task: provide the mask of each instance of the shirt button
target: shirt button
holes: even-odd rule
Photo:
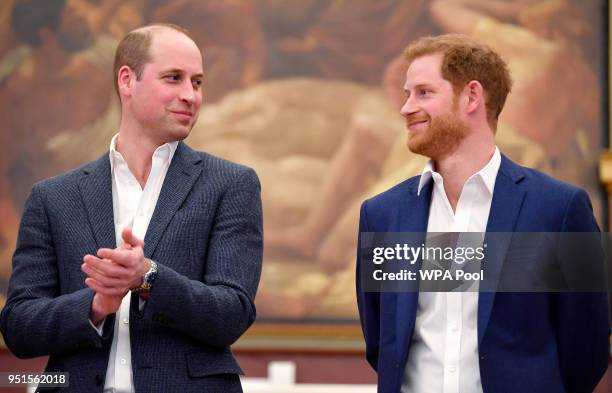
[[[121,364],[124,365],[127,363],[126,360],[127,359],[121,358],[120,361]]]
[[[454,373],[456,371],[456,367],[454,366],[450,366],[449,365],[448,370],[450,373]]]
[[[456,323],[455,325],[454,323],[450,325],[450,329],[452,332],[456,332],[458,331],[458,327]]]
[[[129,322],[129,320],[127,317],[123,319],[123,323],[126,324],[130,323]]]

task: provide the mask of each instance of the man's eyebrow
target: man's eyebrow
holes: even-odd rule
[[[424,88],[433,88],[433,86],[429,83],[423,82],[417,84],[412,87],[413,89]],[[403,89],[407,94],[409,91],[409,90],[405,85]]]
[[[164,69],[160,71],[161,74],[166,73],[184,73],[184,70],[177,68],[172,68],[168,69]]]
[[[183,69],[177,68],[172,68],[168,69],[160,71],[160,74],[173,73],[177,73],[184,74],[187,72]],[[203,78],[203,73],[199,73],[192,76],[190,77],[193,78]]]

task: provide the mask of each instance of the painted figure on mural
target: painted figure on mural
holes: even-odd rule
[[[10,251],[15,241],[16,217],[33,182],[58,171],[62,166],[49,153],[46,147],[47,141],[62,131],[79,129],[97,119],[110,105],[112,89],[109,85],[105,66],[90,55],[96,41],[87,21],[77,9],[62,0],[50,0],[42,5],[39,1],[17,0],[11,11],[10,27],[22,50],[22,56],[11,58],[12,64],[2,63],[11,70],[4,71],[0,92],[0,116],[3,120],[0,132],[0,142],[5,148],[0,161],[0,191],[2,208],[1,234],[9,239],[0,247],[1,261],[10,260]],[[98,93],[96,94],[83,94],[84,88]],[[2,270],[5,276],[9,267],[3,263]],[[9,52],[9,56],[16,52]]]

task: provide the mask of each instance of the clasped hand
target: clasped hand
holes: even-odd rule
[[[114,249],[102,248],[97,251],[97,256],[85,254],[81,270],[88,275],[84,283],[95,292],[90,317],[92,321],[96,324],[107,316],[117,311],[123,298],[130,289],[138,287],[142,284],[144,274],[148,271],[150,263],[144,256],[144,242],[136,237],[128,227],[122,231],[123,245]]]

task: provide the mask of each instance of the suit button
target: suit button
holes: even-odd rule
[[[100,386],[101,384],[102,386],[103,381],[102,376],[99,374],[98,373],[95,377],[96,385]]]
[[[480,358],[480,360],[485,360],[486,359],[485,355],[481,355]]]

